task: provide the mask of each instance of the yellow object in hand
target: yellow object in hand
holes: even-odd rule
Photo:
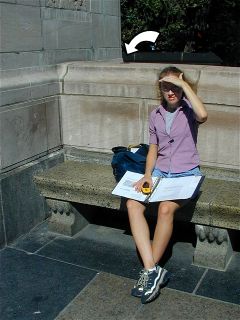
[[[147,182],[145,182],[142,187],[141,190],[143,194],[150,194],[151,192],[151,188],[149,187],[149,183]]]

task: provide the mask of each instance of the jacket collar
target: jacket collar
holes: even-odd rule
[[[156,111],[156,113],[161,113],[159,114],[165,115],[166,111],[167,112],[164,106],[162,104],[160,105],[159,106]],[[186,98],[184,97],[181,101],[181,105],[176,109],[182,110],[184,106],[185,107],[187,106],[188,108],[188,103],[186,102]]]

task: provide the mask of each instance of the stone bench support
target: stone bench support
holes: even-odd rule
[[[48,205],[50,209],[51,216],[49,220],[49,230],[55,232],[68,236],[73,236],[87,225],[88,223],[87,219],[82,216],[75,208],[71,203],[65,201],[61,201],[47,198],[46,200]]]
[[[233,254],[233,251],[230,239],[227,231],[228,230],[209,226],[195,225],[195,230],[197,237],[197,243],[196,248],[194,254],[193,264],[205,267],[219,270],[224,271],[226,270],[229,262]]]

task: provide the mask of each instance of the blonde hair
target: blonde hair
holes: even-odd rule
[[[160,72],[159,76],[159,80],[163,79],[162,78],[171,74],[176,75],[178,78],[182,73],[182,79],[189,84],[189,85],[196,94],[197,90],[195,83],[194,85],[188,78],[187,79],[183,71],[178,68],[174,66],[170,66],[165,68]],[[160,100],[161,104],[163,101],[163,96],[161,88],[161,84],[158,80],[157,89],[158,87],[158,96]],[[184,92],[183,95],[184,97]]]

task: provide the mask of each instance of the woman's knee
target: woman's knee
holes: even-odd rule
[[[126,203],[127,208],[128,212],[129,215],[141,213],[144,213],[145,209],[144,205],[143,205],[137,201],[130,199],[128,199]]]
[[[159,205],[158,212],[158,218],[162,220],[173,220],[174,214],[177,208],[173,207],[170,203],[162,203]]]

